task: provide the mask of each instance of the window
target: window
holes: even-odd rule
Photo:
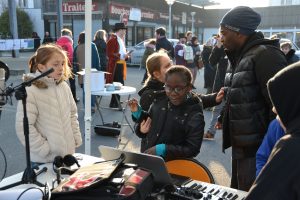
[[[127,42],[126,40],[127,44],[126,46],[132,46],[133,44],[133,40],[132,35],[133,37],[133,30],[132,32],[133,28],[131,27],[127,27],[127,35],[126,33],[127,37]]]

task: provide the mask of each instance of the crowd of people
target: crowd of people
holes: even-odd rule
[[[133,119],[137,124],[135,132],[141,139],[141,152],[161,156],[167,161],[174,159],[195,157],[200,151],[202,138],[213,139],[217,128],[222,129],[223,135],[223,152],[231,146],[232,152],[231,187],[250,192],[246,199],[298,199],[299,192],[296,188],[300,185],[297,179],[299,172],[294,168],[297,163],[296,143],[298,139],[299,122],[297,102],[298,96],[293,90],[293,79],[300,76],[296,74],[300,67],[300,62],[288,67],[287,66],[299,60],[289,42],[279,45],[279,39],[266,39],[261,32],[256,30],[260,23],[262,17],[250,7],[236,7],[225,14],[220,23],[220,30],[219,34],[207,41],[202,50],[193,48],[199,44],[189,41],[189,32],[179,34],[179,41],[174,50],[176,66],[169,64],[172,58],[169,50],[153,67],[153,60],[158,57],[160,53],[154,53],[147,58],[146,65],[149,77],[140,91],[140,103],[135,98],[129,101]],[[194,84],[193,68],[197,65],[199,53],[204,66],[205,72],[204,76],[207,93],[217,92],[221,100],[216,101],[208,131],[204,134],[203,115],[204,100],[192,91]],[[286,176],[285,187],[276,186],[276,190],[266,190],[274,181],[279,183]],[[285,86],[291,89],[276,93],[277,88],[285,88]],[[280,167],[290,170],[282,174],[279,173]],[[197,109],[198,102],[202,102],[202,109]],[[288,105],[297,110],[290,111]],[[282,97],[292,96],[286,100]],[[294,160],[288,164],[290,158]],[[294,147],[289,149],[288,144]],[[198,39],[192,37],[191,41]]]
[[[300,62],[289,42],[280,44],[278,39],[267,39],[257,29],[261,21],[261,16],[250,7],[240,6],[232,9],[225,14],[220,22],[219,33],[206,42],[201,50],[198,39],[192,32],[180,33],[178,44],[174,47],[166,37],[166,28],[158,27],[155,32],[156,38],[148,41],[141,65],[147,70],[142,80],[143,87],[138,93],[141,99],[131,99],[128,103],[132,113],[132,119],[136,124],[135,133],[141,140],[141,152],[160,156],[167,161],[182,158],[193,158],[199,154],[203,139],[214,139],[217,129],[222,129],[223,137],[223,151],[231,147],[232,151],[230,187],[250,192],[245,199],[299,199],[300,172],[297,168],[299,162],[297,153],[300,128],[300,117],[299,96],[297,92],[300,69]],[[42,45],[36,48],[36,52],[29,61],[30,73],[23,78],[32,79],[53,65],[55,71],[27,88],[27,112],[28,112],[32,161],[34,165],[53,161],[54,157],[73,153],[82,142],[77,115],[76,102],[80,101],[76,94],[74,73],[84,69],[85,59],[84,55],[85,32],[81,32],[74,48],[71,30],[63,29],[55,45],[47,31]],[[126,61],[130,56],[125,45],[125,36],[127,28],[124,23],[116,23],[108,39],[106,30],[97,30],[92,43],[92,66],[97,69],[109,72],[106,76],[106,83],[119,82],[125,84],[127,70]],[[202,67],[202,62],[204,67],[204,86],[207,90],[206,95],[194,92],[198,69]],[[24,145],[22,111],[22,106],[19,102],[16,124],[17,134]],[[203,109],[213,107],[208,131],[203,130],[205,126]],[[120,96],[113,94],[109,107],[121,109]],[[83,78],[78,76],[78,85],[84,90]],[[92,109],[96,101],[92,98]],[[273,189],[267,190],[271,184]],[[70,81],[70,88],[66,82]]]

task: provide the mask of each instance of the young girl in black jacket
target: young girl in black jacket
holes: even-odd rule
[[[184,158],[195,157],[199,153],[202,141],[205,123],[203,115],[202,102],[199,97],[191,92],[192,88],[192,75],[188,68],[181,66],[172,66],[165,74],[165,83],[164,90],[166,95],[161,97],[160,101],[153,102],[148,112],[144,111],[142,113],[138,118],[138,124],[135,129],[137,136],[142,137],[141,151],[149,154],[158,155],[162,157],[166,160],[176,159],[181,157]],[[135,102],[129,102],[129,105],[137,103]]]

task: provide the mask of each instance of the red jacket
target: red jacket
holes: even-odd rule
[[[63,36],[61,37],[57,40],[56,44],[62,47],[67,53],[67,54],[69,61],[69,66],[72,67],[73,57],[73,41],[71,37],[67,36]]]
[[[114,74],[116,63],[119,59],[120,61],[119,47],[118,40],[116,35],[112,34],[110,38],[107,43],[107,48],[106,55],[107,53],[108,61],[107,72],[111,73],[110,74],[106,74],[106,83],[112,83],[113,81]]]

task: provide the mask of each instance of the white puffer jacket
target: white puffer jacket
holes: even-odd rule
[[[31,87],[26,87],[27,95],[27,106],[26,104],[29,126],[29,135],[31,159],[32,162],[39,162],[44,163],[49,162],[53,162],[55,156],[64,156],[67,154],[71,154],[75,153],[75,148],[82,144],[82,139],[79,127],[77,108],[69,87],[65,80],[57,84],[53,78],[44,77],[32,83]],[[16,118],[16,129],[17,135],[23,145],[25,145],[25,140],[23,128],[23,110],[22,101],[19,101],[18,104]],[[23,79],[27,80],[31,79],[40,74],[39,72],[34,74],[30,74],[24,75]]]

